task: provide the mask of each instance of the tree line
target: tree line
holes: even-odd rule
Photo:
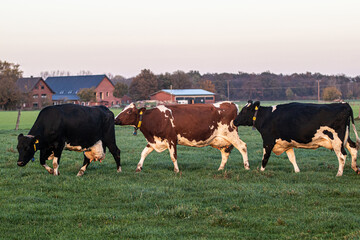
[[[246,100],[250,99],[271,100],[314,100],[320,98],[321,100],[350,99],[360,99],[360,76],[354,77],[350,77],[343,75],[326,75],[318,73],[296,73],[289,75],[277,74],[267,71],[259,74],[255,73],[246,73],[242,72],[234,73],[212,73],[200,74],[199,71],[190,71],[186,73],[182,71],[177,71],[173,73],[167,73],[156,75],[148,69],[143,69],[140,74],[131,79],[119,79],[119,82],[125,83],[128,87],[128,94],[135,100],[141,100],[148,99],[150,94],[163,89],[176,89],[199,88],[216,93],[217,100]]]
[[[246,100],[250,99],[269,100],[314,100],[318,98],[318,93],[321,100],[333,100],[338,98],[347,99],[360,99],[360,76],[350,77],[342,74],[336,75],[326,75],[319,73],[297,73],[286,75],[272,73],[268,71],[260,73],[247,73],[243,72],[233,73],[208,73],[202,74],[198,71],[192,71],[186,72],[179,70],[172,73],[167,73],[155,74],[149,69],[143,69],[138,75],[132,78],[125,78],[119,75],[106,74],[115,85],[114,97],[121,97],[125,95],[130,96],[134,101],[150,99],[150,95],[162,89],[185,89],[198,88],[210,91],[216,93],[216,100]],[[22,72],[19,65],[0,60],[0,105],[2,109],[15,109],[22,100],[22,96],[16,86],[16,80],[22,77]],[[82,89],[79,93],[79,97],[84,100],[90,99],[90,102],[94,100],[93,89]],[[58,76],[71,75],[70,72],[62,71],[47,71],[39,74],[45,79],[49,76]],[[91,75],[91,71],[81,71],[76,75]]]

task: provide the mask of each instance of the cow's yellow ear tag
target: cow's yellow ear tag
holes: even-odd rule
[[[258,110],[258,106],[257,107],[256,105],[255,110]]]

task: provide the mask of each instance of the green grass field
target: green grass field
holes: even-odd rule
[[[315,150],[294,150],[301,173],[295,174],[292,165],[284,154],[277,156],[272,154],[265,172],[259,172],[262,155],[262,142],[259,133],[248,127],[239,127],[240,138],[247,143],[251,171],[244,170],[241,156],[237,150],[233,150],[224,171],[217,171],[221,160],[220,151],[210,147],[200,148],[178,146],[178,160],[180,173],[174,174],[168,151],[161,153],[152,152],[146,159],[142,173],[135,173],[136,166],[146,142],[141,133],[132,137],[133,128],[116,126],[117,143],[121,151],[123,173],[116,173],[116,165],[110,153],[102,163],[96,162],[91,164],[83,177],[75,177],[84,159],[81,153],[64,151],[59,168],[61,176],[51,176],[39,163],[39,153],[36,153],[36,160],[21,168],[16,165],[18,155],[16,149],[18,134],[28,132],[39,112],[23,112],[19,131],[14,130],[17,112],[0,112],[0,153],[0,239],[360,239],[360,217],[358,212],[360,197],[360,179],[350,167],[350,159],[348,155],[343,177],[336,177],[338,162],[334,152],[322,148]],[[354,114],[356,117],[360,106],[354,105]],[[360,122],[356,121],[356,126],[360,131]]]

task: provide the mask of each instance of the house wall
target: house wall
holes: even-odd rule
[[[96,94],[96,103],[91,104],[94,105],[104,105],[108,107],[110,107],[114,105],[118,105],[121,104],[121,98],[117,98],[113,96],[114,89],[115,89],[112,83],[106,78],[104,78],[100,83],[95,90]]]
[[[30,93],[29,99],[26,104],[25,108],[36,108],[40,109],[46,106],[51,105],[52,105],[52,97],[53,93],[52,92],[48,87],[43,80],[40,80],[34,87]]]

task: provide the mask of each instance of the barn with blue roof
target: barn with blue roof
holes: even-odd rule
[[[106,75],[84,75],[80,76],[64,76],[48,77],[45,81],[55,93],[52,98],[54,105],[61,104],[67,102],[76,104],[89,105],[104,105],[109,107],[111,106],[120,104],[121,100],[120,98],[114,98],[113,93],[115,88],[114,85]],[[96,95],[96,102],[82,102],[77,93],[82,89],[88,89],[93,88]]]
[[[215,101],[215,93],[210,92],[202,89],[163,89],[150,95],[150,99],[153,100],[161,101],[166,102],[176,102],[182,104],[204,103],[214,103]]]

